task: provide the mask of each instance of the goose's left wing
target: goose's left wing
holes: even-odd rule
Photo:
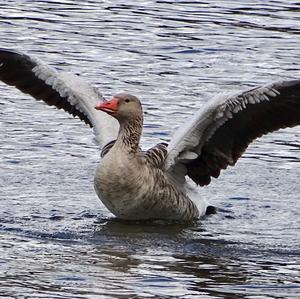
[[[183,182],[186,174],[197,184],[202,186],[210,183],[212,177],[218,177],[222,169],[226,169],[228,165],[234,165],[252,141],[257,138],[263,135],[281,128],[291,127],[300,125],[300,80],[292,80],[279,82],[256,88],[240,93],[234,95],[218,96],[210,101],[200,110],[194,116],[186,125],[179,129],[170,142],[168,149],[168,155],[165,162],[165,167],[171,178],[175,180]]]

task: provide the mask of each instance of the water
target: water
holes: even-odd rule
[[[0,151],[0,236],[0,298],[299,298],[300,291],[299,232],[299,194],[300,128],[284,130],[268,135],[254,143],[235,167],[224,171],[220,178],[207,187],[199,189],[199,194],[221,209],[218,213],[189,226],[160,223],[127,223],[116,220],[100,203],[93,190],[93,175],[99,155],[93,142],[91,130],[65,113],[36,102],[13,88],[0,84],[0,133],[2,140]],[[273,81],[300,77],[299,62],[300,6],[298,1],[140,1],[20,1],[0,1],[0,23],[1,47],[23,50],[37,56],[58,69],[79,73],[98,87],[108,97],[124,89],[141,97],[145,110],[145,127],[142,145],[146,148],[162,140],[169,140],[173,131],[210,97],[219,92],[251,87]]]

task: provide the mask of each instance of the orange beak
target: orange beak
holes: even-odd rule
[[[113,114],[117,112],[118,110],[118,99],[114,98],[113,98],[109,101],[101,102],[96,105],[95,108],[96,110],[100,110],[105,112],[109,114]]]

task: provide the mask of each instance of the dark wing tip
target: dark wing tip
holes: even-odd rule
[[[0,56],[5,55],[26,55],[22,53],[12,49],[0,48]]]
[[[30,57],[24,54],[18,53],[19,52],[4,49],[0,49],[0,79],[5,83],[9,85],[14,85],[20,89],[16,84],[23,78],[26,79],[26,76],[30,74],[32,70],[36,65],[36,63],[30,59]]]
[[[289,88],[289,89],[294,87],[299,88],[300,86],[300,79],[291,79],[293,80],[289,80],[281,81],[276,83],[276,82],[273,84],[276,89],[276,87],[279,88]]]
[[[63,109],[67,112],[74,116],[77,116],[92,127],[92,124],[86,115],[79,110],[68,101],[68,96],[61,96],[59,90],[48,84],[43,80],[37,77],[33,69],[38,66],[38,63],[28,55],[12,50],[0,48],[0,80],[9,85],[14,86],[21,91],[27,94],[29,94],[37,100],[42,100],[50,106],[55,106],[59,109]],[[53,71],[53,76],[56,76],[55,71]]]

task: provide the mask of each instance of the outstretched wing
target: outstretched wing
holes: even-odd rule
[[[253,140],[267,133],[283,128],[296,126],[300,124],[300,80],[293,80],[279,82],[256,88],[234,95],[218,96],[206,104],[194,117],[194,118],[183,127],[175,134],[168,147],[168,155],[165,163],[165,167],[170,176],[179,181],[183,181],[186,174],[197,184],[202,186],[210,183],[212,177],[218,177],[222,169],[226,169],[228,165],[234,165],[239,158]]]
[[[100,101],[104,99],[97,89],[92,87],[78,76],[68,73],[60,73],[46,65],[37,59],[21,53],[4,49],[0,49],[0,80],[9,85],[14,86],[23,92],[31,95],[37,100],[42,100],[51,106],[55,106],[59,109],[63,109],[72,115],[77,116],[86,123],[93,127],[97,143],[102,147],[109,142],[117,138],[118,126],[117,121],[102,111],[96,111],[94,107]]]

